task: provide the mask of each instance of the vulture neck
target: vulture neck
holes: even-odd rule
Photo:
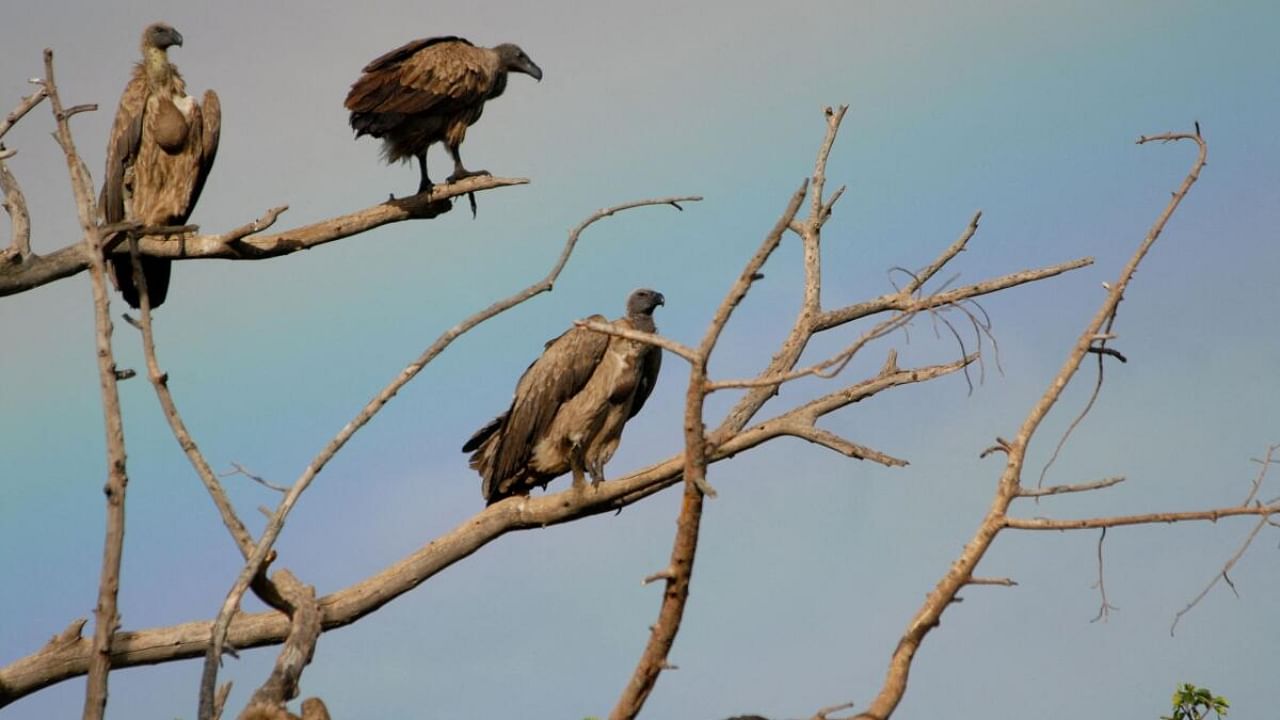
[[[146,74],[149,87],[152,91],[167,95],[172,94],[176,70],[169,61],[166,50],[152,46],[143,46],[143,64]]]
[[[634,313],[627,315],[628,319],[632,325],[633,329],[649,333],[656,333],[656,325],[651,313]]]
[[[508,71],[505,68],[496,75],[493,86],[486,99],[492,99],[498,97],[504,92],[508,79]]]

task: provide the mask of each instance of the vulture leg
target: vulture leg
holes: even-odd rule
[[[421,176],[418,193],[429,192],[433,189],[433,184],[429,178],[427,169],[426,154],[425,149],[416,155],[420,169]]]
[[[466,169],[463,165],[460,156],[460,146],[449,146],[448,149],[454,161],[455,166],[454,173],[448,178],[448,182],[455,182],[469,177],[480,176],[491,176],[490,172],[486,170],[479,170],[471,171]]]
[[[582,489],[585,485],[585,474],[584,470],[585,462],[585,449],[580,442],[574,441],[569,450],[569,457],[571,469],[573,476],[572,489]]]
[[[470,177],[479,176],[488,176],[492,174],[486,170],[468,171],[463,165],[460,156],[460,145],[456,146],[450,145],[448,149],[454,160],[455,166],[454,173],[448,178],[448,182],[453,182]],[[473,220],[476,217],[477,209],[474,193],[468,193],[469,204],[473,215]]]
[[[591,477],[593,485],[601,483],[605,480],[603,473],[603,463],[593,462],[592,463],[588,463],[587,470]]]

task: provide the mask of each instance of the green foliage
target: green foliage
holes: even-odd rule
[[[1200,688],[1191,683],[1183,683],[1174,692],[1172,698],[1172,715],[1166,716],[1161,716],[1160,720],[1203,720],[1212,711],[1217,718],[1224,718],[1228,713],[1229,703],[1224,696],[1214,696],[1208,688]]]

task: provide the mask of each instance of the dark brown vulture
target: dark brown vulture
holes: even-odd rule
[[[491,48],[477,47],[460,37],[448,36],[415,40],[377,58],[364,67],[362,76],[353,84],[345,101],[357,138],[366,134],[383,140],[383,155],[388,162],[417,158],[421,173],[418,193],[429,191],[433,187],[427,169],[427,150],[432,143],[444,142],[454,161],[454,171],[448,182],[476,175],[488,175],[486,171],[469,171],[464,168],[459,151],[468,127],[480,118],[486,102],[504,93],[509,72],[521,72],[540,80],[543,72],[517,45],[504,44]]]
[[[585,484],[584,471],[596,482],[603,481],[603,468],[616,451],[626,422],[640,411],[655,385],[661,364],[661,351],[655,346],[576,327],[546,343],[544,353],[527,369],[518,382],[510,409],[478,430],[463,447],[463,452],[473,452],[469,465],[483,476],[482,492],[489,505],[511,495],[523,495],[572,470],[575,488]],[[656,332],[652,313],[665,302],[662,293],[640,288],[628,297],[626,315],[612,323],[616,327]],[[607,321],[602,315],[593,315],[588,320]]]
[[[167,48],[183,43],[182,35],[166,23],[154,23],[144,30],[141,41],[142,61],[137,64],[121,98],[109,139],[104,183],[99,204],[106,224],[136,219],[146,226],[184,225],[195,206],[214,161],[220,134],[220,103],[217,95],[209,89],[200,104],[187,94],[185,84],[176,67],[168,61]],[[156,307],[165,301],[171,272],[171,260],[142,256],[141,261],[151,306]],[[131,307],[139,307],[139,295],[128,256],[112,254],[113,281]]]

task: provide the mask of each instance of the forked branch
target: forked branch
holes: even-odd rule
[[[1021,480],[1027,448],[1043,420],[1059,399],[1099,336],[1110,332],[1110,322],[1138,266],[1159,237],[1168,221],[1199,176],[1205,162],[1207,147],[1198,134],[1183,133],[1140,138],[1140,143],[1156,140],[1193,140],[1200,151],[1183,181],[1121,272],[1117,281],[1107,286],[1108,293],[1098,311],[1069,351],[1062,367],[1038,401],[1031,408],[1013,440],[1004,442],[1001,448],[1007,456],[991,507],[960,556],[927,597],[925,602],[910,622],[891,658],[886,678],[876,698],[858,718],[881,720],[890,717],[906,691],[908,677],[915,654],[926,636],[939,623],[942,613],[955,600],[957,592],[968,583],[979,563],[1001,530],[1008,526],[1029,529],[1067,529],[1051,520],[1024,520],[1007,518],[1007,509],[1016,498],[1036,493],[1023,488]],[[1105,527],[1123,523],[1114,518],[1071,521],[1072,527]],[[1131,518],[1134,523],[1162,522],[1169,517],[1152,516]],[[850,308],[834,319],[842,320],[863,311]]]

